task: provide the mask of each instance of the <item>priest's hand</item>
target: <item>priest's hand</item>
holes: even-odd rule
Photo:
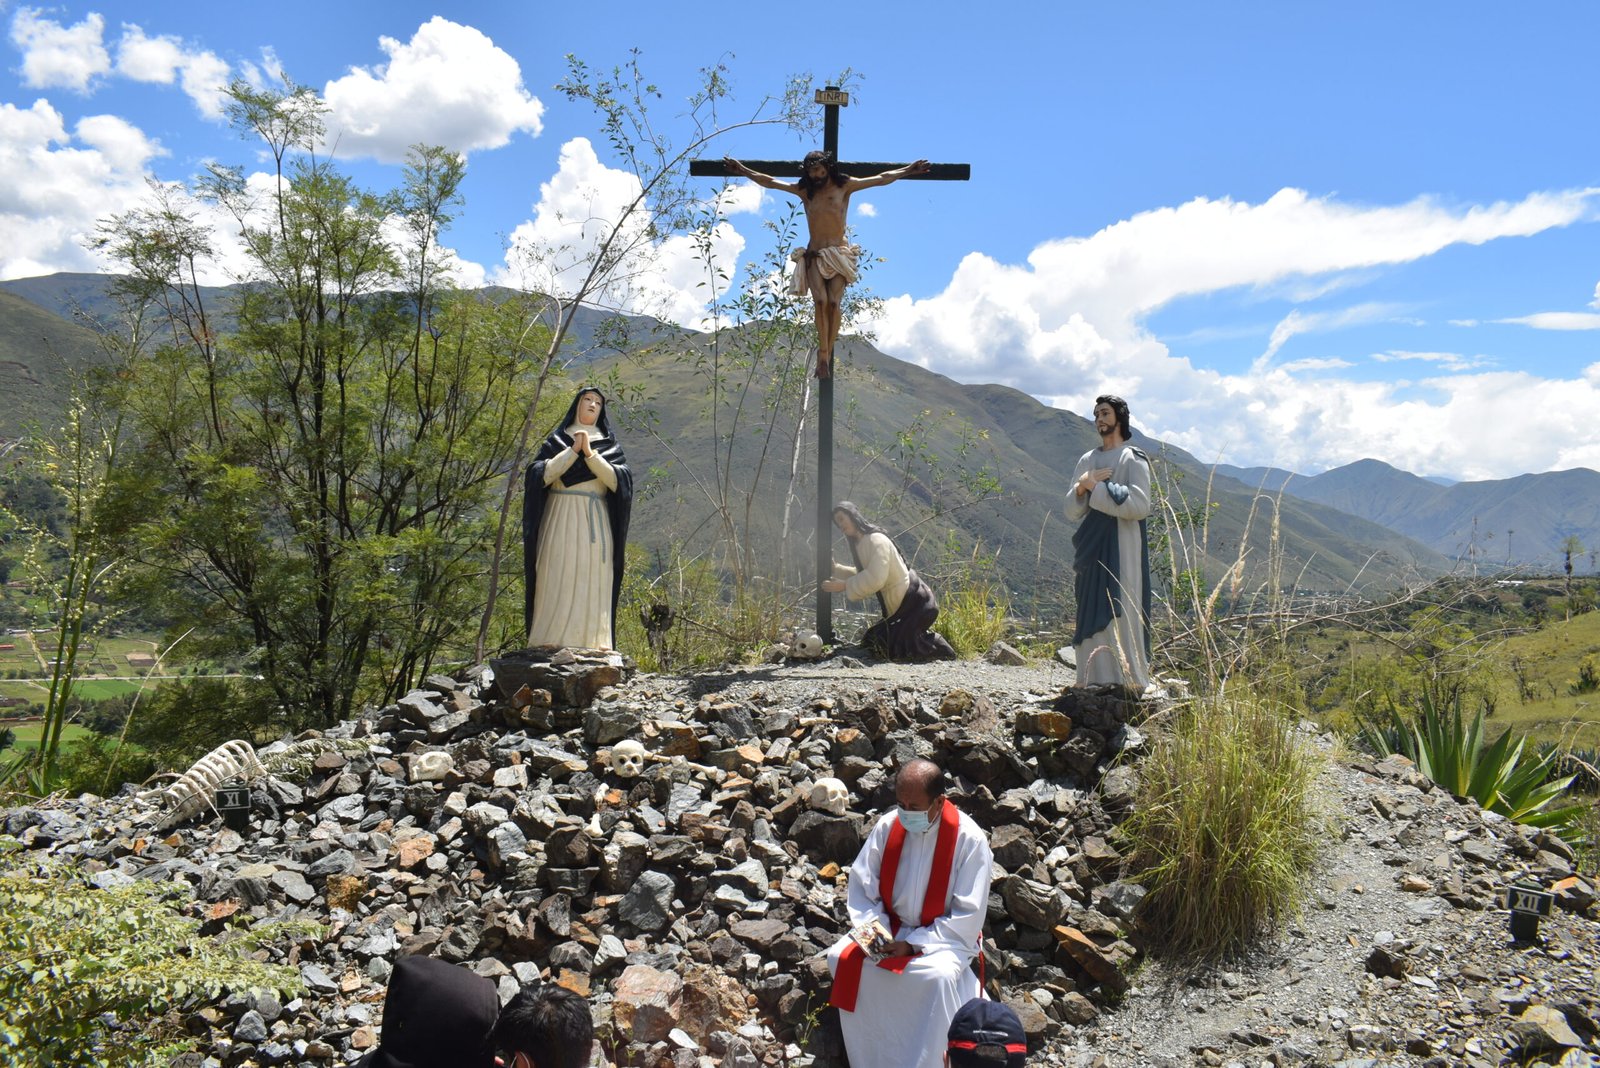
[[[895,940],[886,950],[884,954],[885,958],[912,957],[921,955],[920,949],[902,940]]]

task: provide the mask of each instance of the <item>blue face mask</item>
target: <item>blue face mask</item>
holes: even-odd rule
[[[898,811],[898,820],[908,833],[922,833],[927,831],[931,825],[930,815],[925,811],[907,809],[901,806]]]

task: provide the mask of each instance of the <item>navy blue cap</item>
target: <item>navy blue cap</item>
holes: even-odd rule
[[[975,997],[962,1006],[953,1018],[947,1033],[950,1064],[956,1068],[1020,1068],[1024,1063],[1028,1049],[1026,1036],[1018,1015],[1005,1003]]]

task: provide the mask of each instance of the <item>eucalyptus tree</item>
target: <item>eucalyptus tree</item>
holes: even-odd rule
[[[126,412],[137,436],[136,455],[122,467],[141,501],[141,519],[131,534],[131,590],[224,652],[246,647],[266,689],[259,711],[285,726],[324,723],[349,715],[360,701],[387,699],[409,687],[461,639],[472,640],[493,533],[493,502],[516,447],[530,362],[527,349],[545,340],[516,299],[497,304],[451,288],[437,241],[460,204],[463,159],[437,146],[412,149],[399,187],[382,193],[363,189],[315,150],[323,136],[324,103],[307,87],[262,91],[237,82],[228,90],[228,117],[270,162],[265,178],[215,165],[189,189],[157,187],[149,205],[105,221],[98,241],[126,270],[124,294],[159,311],[166,329],[161,343],[127,369]],[[219,292],[201,285],[202,269],[223,248],[243,250],[237,284]]]

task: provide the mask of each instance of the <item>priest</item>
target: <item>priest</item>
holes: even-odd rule
[[[897,809],[879,819],[851,868],[847,905],[853,931],[830,949],[828,960],[834,981],[829,1003],[838,1008],[851,1068],[942,1068],[948,1027],[959,1007],[980,994],[980,982],[971,965],[979,952],[992,872],[992,853],[984,832],[946,798],[945,775],[934,762],[916,758],[903,766],[896,779]],[[876,921],[888,935],[869,955],[859,934]]]

